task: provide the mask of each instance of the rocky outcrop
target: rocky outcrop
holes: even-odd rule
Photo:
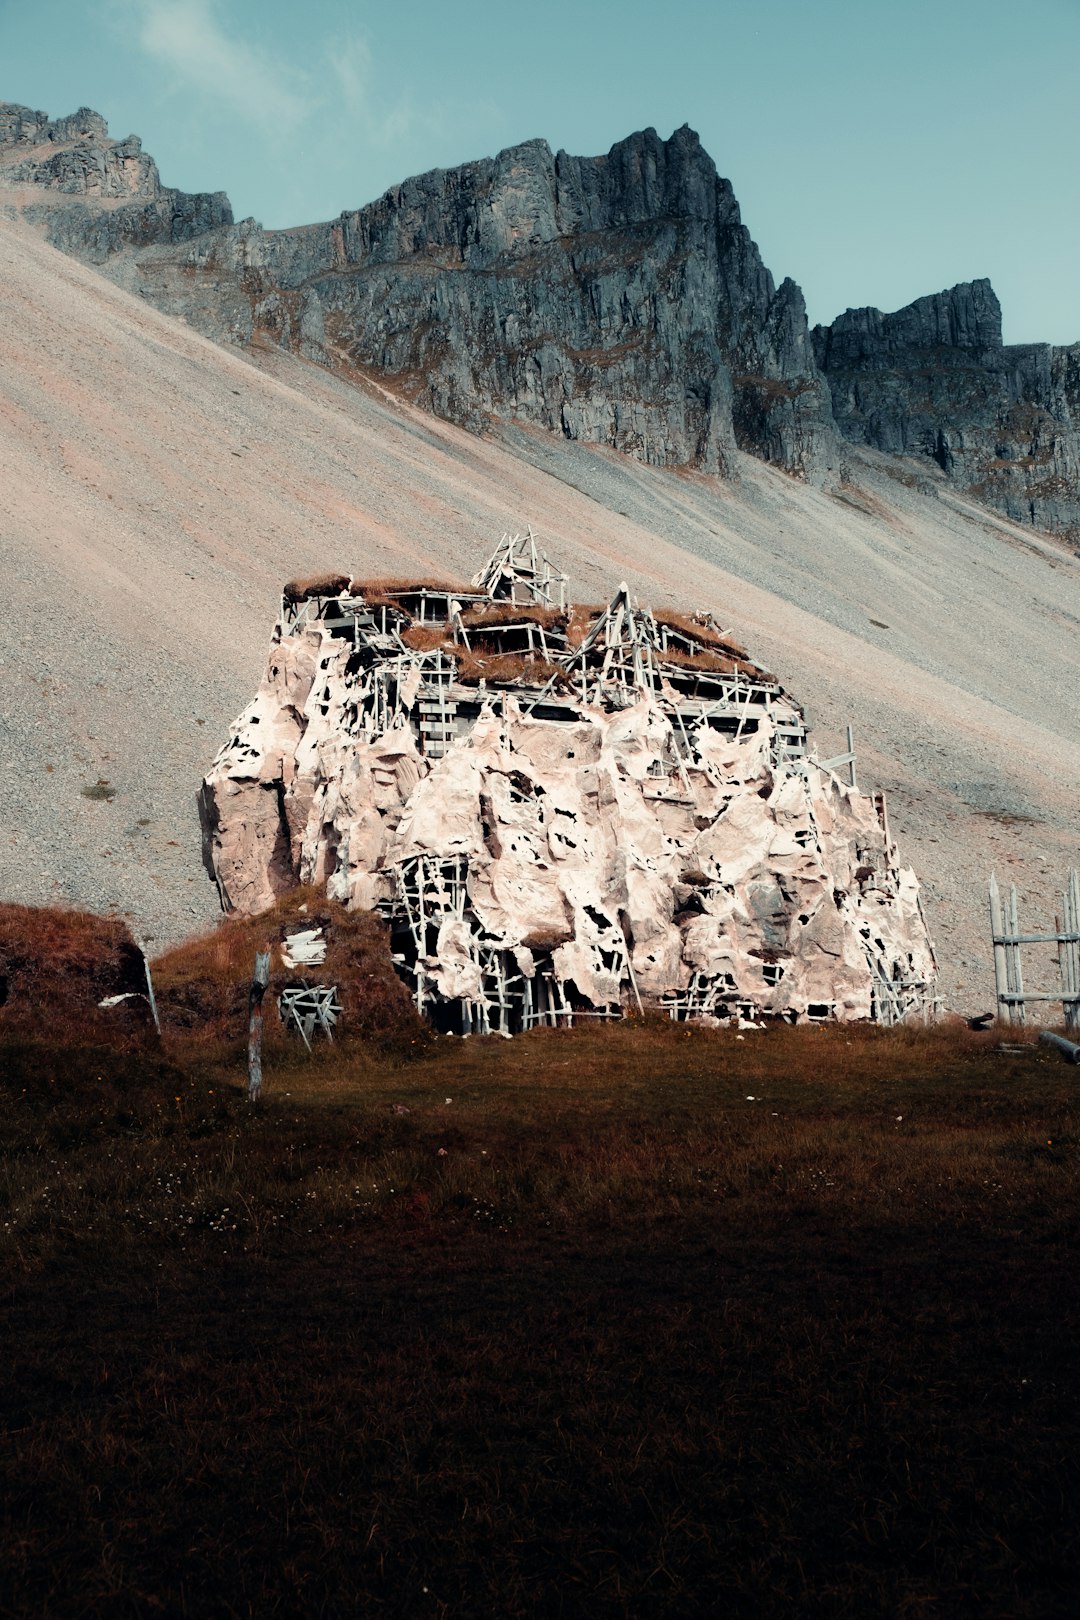
[[[881,798],[861,793],[806,752],[801,710],[781,688],[714,630],[708,615],[655,617],[620,590],[606,610],[566,608],[560,579],[510,536],[472,585],[368,585],[340,576],[288,586],[261,688],[216,759],[201,791],[207,860],[227,909],[258,913],[298,882],[315,883],[351,908],[379,908],[390,924],[394,959],[422,1011],[454,1033],[504,1032],[657,1004],[674,1018],[899,1019],[931,1011],[935,967],[913,873],[898,864]]]
[[[0,124],[0,187],[42,188],[49,200],[21,204],[60,248],[89,260],[219,340],[269,339],[334,368],[374,373],[415,403],[478,431],[495,418],[530,422],[570,438],[611,446],[653,463],[728,472],[737,446],[821,486],[839,476],[827,391],[814,363],[802,295],[790,279],[776,287],[741,219],[734,194],[688,127],[663,142],[652,129],[633,136],[599,158],[574,157],[532,140],[486,160],[409,179],[373,204],[328,223],[270,233],[249,220],[233,227],[226,198],[164,192],[137,141],[111,142],[97,114],[49,123],[43,114],[6,106]],[[79,201],[60,210],[58,193]],[[112,198],[139,198],[118,208]]]
[[[479,428],[490,415],[525,419],[574,439],[605,443],[651,462],[725,472],[737,444],[815,482],[827,482],[835,461],[828,398],[815,369],[801,294],[790,280],[776,288],[743,224],[732,191],[688,128],[663,141],[650,129],[619,144],[603,159],[575,158],[534,140],[477,163],[412,179],[334,225],[282,236],[233,233],[221,238],[212,253],[257,286],[255,322],[309,351],[397,378],[411,398],[440,414]]]
[[[1000,305],[988,280],[977,280],[919,300],[890,315],[875,309],[848,310],[830,326],[813,329],[816,360],[829,379],[835,419],[843,437],[887,452],[930,457],[949,478],[1017,522],[1080,538],[1080,346],[1002,345]]]
[[[408,179],[368,206],[325,223],[267,232],[251,219],[235,224],[224,193],[188,194],[165,188],[136,136],[113,142],[101,117],[85,108],[67,119],[0,102],[0,208],[17,209],[63,250],[83,259],[218,341],[273,343],[353,377],[371,376],[411,402],[478,432],[497,420],[529,423],[574,440],[608,446],[652,463],[729,474],[741,449],[822,488],[840,481],[843,439],[933,460],[951,481],[1016,521],[1080,538],[1080,347],[1002,346],[999,303],[986,280],[963,284],[892,313],[853,309],[810,334],[801,292],[791,279],[776,286],[742,220],[732,189],[686,126],[664,141],[652,129],[630,136],[601,157],[578,158],[531,140],[485,160]]]
[[[0,194],[16,194],[22,214],[32,222],[42,224],[50,241],[62,250],[100,265],[125,250],[183,241],[232,224],[232,213],[225,193],[189,194],[161,186],[157,167],[134,134],[121,141],[109,139],[106,121],[88,108],[59,120],[49,120],[46,113],[0,102]]]

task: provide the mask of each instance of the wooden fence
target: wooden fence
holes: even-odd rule
[[[1024,1025],[1026,1004],[1033,1002],[1062,1002],[1066,1026],[1070,1030],[1080,1029],[1080,874],[1074,869],[1069,872],[1062,898],[1061,918],[1055,918],[1053,931],[1022,934],[1020,930],[1016,888],[1013,884],[1003,906],[996,875],[991,875],[989,886],[990,909],[998,1014],[1000,1019],[1015,1024]],[[1061,983],[1060,992],[1024,991],[1020,947],[1033,944],[1057,944]]]

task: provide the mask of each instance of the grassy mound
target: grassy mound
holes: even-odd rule
[[[170,950],[153,963],[153,975],[163,1026],[168,1031],[215,1041],[246,1039],[248,994],[257,950],[271,949],[271,977],[266,999],[265,1041],[268,1051],[290,1040],[274,1010],[280,989],[303,981],[336,985],[342,1008],[340,1036],[376,1043],[382,1050],[419,1048],[430,1038],[390,960],[385,928],[378,918],[369,913],[348,910],[316,888],[297,887],[258,917],[226,918],[215,931]],[[287,934],[317,927],[324,929],[328,947],[325,963],[297,969],[284,966],[279,949]]]
[[[79,910],[0,903],[0,1032],[48,1035],[55,1040],[107,1040],[125,1044],[144,1036],[149,1023],[143,960],[126,924],[120,918],[97,915]],[[127,994],[133,998],[110,1010],[98,1006],[107,997]]]

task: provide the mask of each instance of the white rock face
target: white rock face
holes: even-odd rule
[[[894,1020],[931,1011],[935,965],[912,871],[898,866],[881,798],[861,793],[807,755],[799,707],[705,622],[658,622],[619,593],[608,609],[566,616],[558,577],[510,539],[470,590],[372,587],[338,580],[287,593],[262,686],[203,784],[207,852],[226,909],[256,913],[297,881],[318,883],[349,906],[381,909],[390,920],[395,956],[421,1007],[446,1029],[513,1032],[533,1024],[657,1003],[676,1017]]]

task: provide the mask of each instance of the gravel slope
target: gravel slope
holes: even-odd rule
[[[823,757],[840,749],[843,723],[855,725],[861,783],[888,789],[894,833],[922,877],[948,999],[965,1008],[989,1005],[992,983],[984,917],[985,879],[992,865],[1018,882],[1031,922],[1051,917],[1065,866],[1080,859],[1080,559],[949,493],[922,468],[855,451],[840,498],[817,493],[748,458],[735,484],[660,471],[525,430],[479,441],[370,387],[360,389],[278,353],[250,356],[214,346],[10,223],[0,222],[0,551],[7,596],[0,634],[5,831],[0,850],[0,895],[32,902],[65,901],[125,911],[158,943],[212,922],[216,894],[201,868],[194,796],[201,774],[258,681],[283,578],[331,566],[391,574],[418,567],[470,574],[505,528],[532,523],[582,599],[601,597],[624,577],[647,601],[711,606],[806,704]],[[115,798],[84,796],[103,777]]]

